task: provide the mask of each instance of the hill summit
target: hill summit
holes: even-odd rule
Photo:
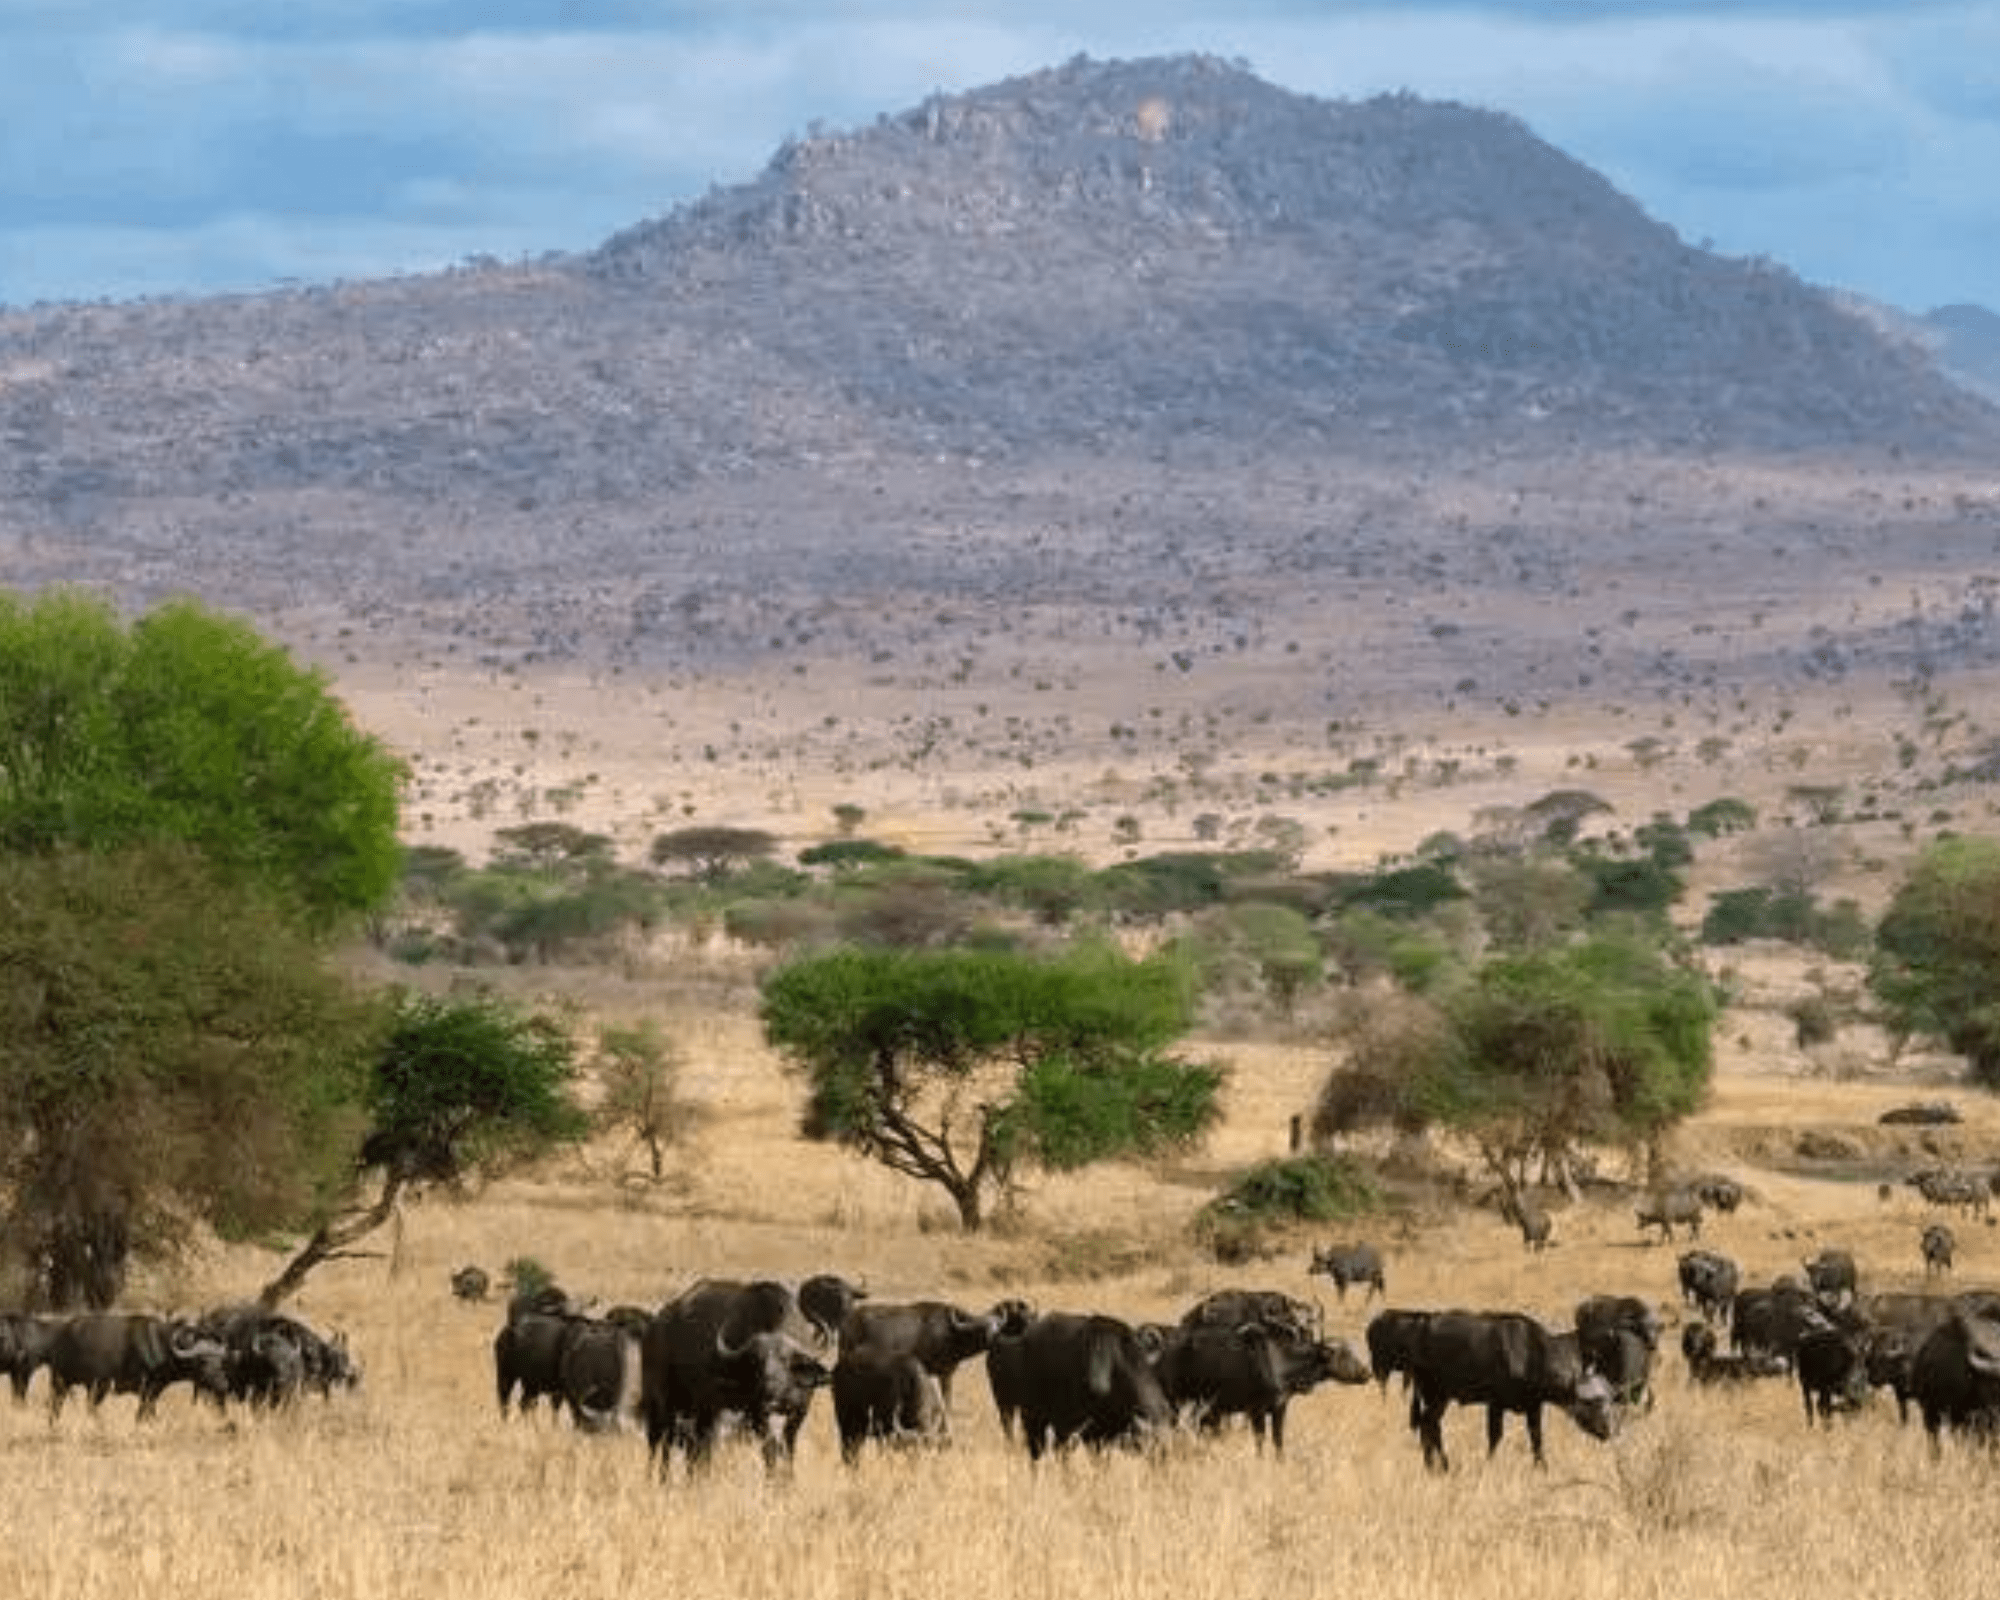
[[[597,280],[707,306],[797,370],[818,374],[885,421],[1003,449],[1061,442],[1120,446],[1171,439],[1583,430],[1591,443],[1797,447],[1849,440],[1918,444],[1990,426],[1990,419],[1910,348],[1771,262],[1727,259],[1686,245],[1603,179],[1505,115],[1400,95],[1344,104],[1287,92],[1214,57],[1102,63],[1084,59],[960,96],[939,96],[863,130],[788,141],[760,177],[613,237],[585,263]]]

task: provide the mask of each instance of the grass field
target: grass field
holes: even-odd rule
[[[1445,1424],[1456,1470],[1427,1476],[1397,1393],[1328,1388],[1294,1403],[1287,1456],[1258,1458],[1242,1429],[1147,1460],[1119,1454],[1033,1466],[1001,1438],[977,1362],[960,1374],[952,1450],[840,1465],[824,1400],[809,1420],[792,1482],[768,1482],[752,1451],[729,1449],[704,1479],[657,1481],[637,1434],[588,1439],[546,1417],[502,1421],[493,1402],[490,1345],[501,1311],[451,1299],[449,1270],[533,1254],[575,1291],[653,1305],[702,1274],[847,1272],[884,1299],[938,1294],[975,1307],[1018,1293],[1043,1306],[1162,1318],[1228,1282],[1267,1285],[1324,1299],[1331,1328],[1358,1338],[1368,1310],[1303,1273],[1312,1236],[1259,1267],[1225,1271],[1193,1250],[1184,1224],[1221,1172],[1282,1148],[1284,1122],[1326,1069],[1322,1049],[1212,1040],[1235,1064],[1230,1121],[1200,1155],[1168,1167],[1113,1166],[1040,1186],[1012,1225],[970,1240],[950,1228],[940,1197],[791,1134],[794,1088],[738,1009],[686,1021],[690,1089],[705,1113],[675,1181],[657,1189],[618,1177],[624,1152],[598,1145],[460,1201],[424,1197],[380,1259],[336,1263],[311,1281],[295,1309],[319,1326],[346,1329],[367,1372],[360,1392],[271,1417],[218,1418],[176,1390],[144,1427],[126,1397],[49,1422],[39,1386],[29,1407],[0,1406],[0,1493],[16,1512],[0,1549],[0,1594],[127,1599],[132,1593],[250,1597],[461,1596],[498,1600],[635,1593],[909,1598],[960,1595],[1236,1596],[1352,1593],[1472,1598],[1558,1590],[1568,1599],[1688,1594],[1967,1596],[1986,1591],[2000,1515],[1995,1464],[1954,1448],[1933,1464],[1919,1428],[1899,1429],[1890,1403],[1828,1430],[1808,1430],[1790,1384],[1725,1395],[1690,1390],[1677,1353],[1666,1357],[1657,1408],[1605,1446],[1551,1415],[1548,1471],[1533,1470],[1517,1418],[1489,1463],[1479,1415],[1455,1410]],[[1915,1159],[1873,1121],[1908,1085],[1825,1080],[1727,1068],[1707,1111],[1679,1135],[1681,1156],[1736,1172],[1753,1199],[1704,1235],[1762,1280],[1832,1242],[1855,1250],[1871,1288],[1918,1283],[1916,1196],[1741,1159],[1807,1127],[1837,1132],[1885,1171]],[[1671,1302],[1676,1250],[1640,1243],[1625,1200],[1561,1214],[1555,1249],[1533,1258],[1495,1217],[1412,1192],[1364,1232],[1385,1246],[1393,1305],[1520,1307],[1562,1324],[1583,1292],[1629,1292]],[[155,1304],[191,1307],[250,1292],[277,1258],[241,1247],[216,1251],[143,1288]],[[2000,1235],[1960,1223],[1962,1280],[2000,1282]],[[1971,1101],[1950,1151],[1992,1149],[2000,1111]]]

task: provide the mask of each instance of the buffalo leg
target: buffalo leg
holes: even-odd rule
[[[1545,1468],[1542,1425],[1542,1406],[1538,1403],[1532,1403],[1524,1408],[1525,1425],[1530,1440],[1533,1459],[1536,1466]]]
[[[1418,1426],[1426,1468],[1442,1472],[1449,1472],[1449,1462],[1442,1436],[1442,1415],[1450,1402],[1444,1401],[1433,1407],[1427,1404],[1423,1406]]]
[[[1505,1408],[1498,1404],[1488,1404],[1487,1409],[1487,1433],[1489,1448],[1489,1456],[1496,1452],[1502,1440],[1505,1422]]]

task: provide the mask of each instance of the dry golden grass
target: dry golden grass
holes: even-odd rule
[[[176,1392],[143,1428],[126,1397],[49,1422],[42,1406],[0,1407],[0,1493],[18,1510],[0,1554],[0,1593],[126,1600],[129,1595],[552,1597],[646,1592],[932,1599],[937,1593],[1210,1597],[1378,1592],[1465,1600],[1559,1589],[1572,1600],[1682,1593],[1692,1585],[1766,1596],[1972,1594],[1985,1586],[2000,1515],[1992,1463],[1953,1450],[1941,1467],[1885,1405],[1832,1430],[1808,1431],[1794,1389],[1774,1382],[1740,1396],[1693,1392],[1670,1356],[1657,1409],[1607,1447],[1550,1416],[1548,1472],[1530,1467],[1518,1418],[1490,1463],[1476,1413],[1448,1417],[1453,1475],[1427,1477],[1396,1394],[1325,1389],[1294,1404],[1286,1458],[1257,1458],[1242,1430],[1147,1461],[1120,1455],[1031,1466],[1000,1438],[977,1364],[961,1373],[953,1450],[840,1466],[825,1405],[814,1408],[792,1482],[770,1483],[750,1450],[727,1450],[706,1479],[657,1481],[636,1435],[588,1439],[546,1418],[502,1421],[493,1405],[490,1344],[499,1309],[454,1302],[445,1286],[451,1267],[532,1253],[578,1291],[652,1304],[704,1273],[848,1271],[885,1298],[937,1293],[974,1305],[1014,1292],[1057,1306],[1162,1318],[1221,1282],[1260,1282],[1311,1295],[1305,1246],[1249,1272],[1224,1272],[1192,1251],[1183,1225],[1220,1171],[1282,1148],[1284,1119],[1310,1092],[1325,1058],[1307,1047],[1217,1043],[1237,1065],[1230,1121],[1201,1157],[1171,1168],[1116,1166],[1038,1187],[1015,1225],[972,1240],[953,1232],[937,1199],[865,1164],[790,1136],[795,1091],[742,1016],[711,1014],[687,1040],[705,1116],[680,1183],[661,1190],[614,1181],[619,1152],[599,1147],[456,1203],[430,1196],[411,1208],[392,1257],[325,1268],[297,1309],[349,1332],[368,1374],[361,1393],[278,1417],[217,1418]],[[1854,1248],[1877,1285],[1916,1282],[1917,1201],[1741,1161],[1777,1130],[1840,1130],[1890,1164],[1908,1156],[1873,1119],[1908,1086],[1780,1077],[1729,1073],[1678,1151],[1737,1171],[1756,1198],[1707,1235],[1763,1277],[1834,1241]],[[1368,1230],[1388,1246],[1392,1303],[1524,1307],[1556,1322],[1589,1290],[1672,1298],[1675,1250],[1641,1244],[1623,1202],[1566,1211],[1554,1250],[1533,1258],[1492,1215],[1415,1207]],[[153,1287],[158,1301],[197,1304],[248,1291],[270,1270],[270,1256],[222,1249]],[[1962,1224],[1962,1275],[2000,1281],[1994,1234]],[[1978,1102],[1951,1149],[1992,1149],[2000,1114]],[[1328,1300],[1331,1326],[1358,1336],[1366,1308]]]

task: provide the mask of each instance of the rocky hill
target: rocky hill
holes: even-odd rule
[[[620,234],[589,255],[252,296],[43,308],[0,316],[0,556],[8,582],[93,581],[138,602],[187,588],[270,619],[345,615],[505,656],[725,660],[819,649],[876,652],[886,588],[917,598],[904,643],[950,632],[939,617],[1080,605],[1112,646],[1173,631],[1235,641],[1279,605],[1322,606],[1335,580],[1392,598],[1457,579],[1554,595],[1584,563],[1637,552],[1677,579],[1718,534],[1795,570],[1797,541],[1846,537],[1819,511],[1766,539],[1728,497],[1677,516],[1675,473],[1651,468],[1642,492],[1600,462],[1618,456],[1712,464],[1722,458],[1976,457],[2000,440],[2000,414],[1937,374],[1926,351],[1767,262],[1730,261],[1687,246],[1597,176],[1501,115],[1403,97],[1343,104],[1288,94],[1223,61],[1187,58],[1068,65],[786,145],[757,178]],[[1600,543],[1557,548],[1556,520],[1522,510],[1519,463],[1540,461],[1566,527]],[[1985,539],[1982,499],[1940,514]],[[1429,475],[1441,465],[1481,480],[1461,495]],[[1884,547],[1879,527],[1849,545],[1870,560]]]

